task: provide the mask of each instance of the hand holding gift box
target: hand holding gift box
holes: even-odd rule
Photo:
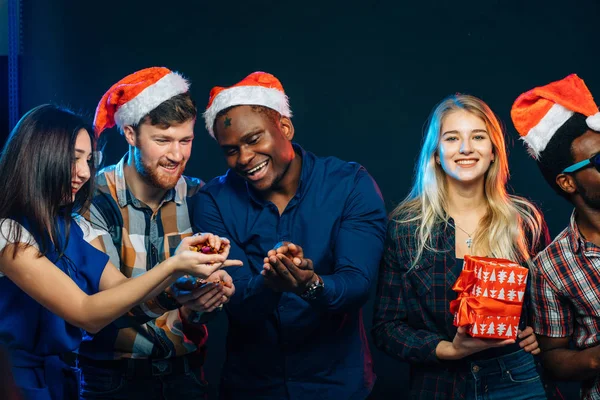
[[[526,287],[528,270],[514,262],[502,259],[470,256],[466,255],[463,270],[453,286],[453,290],[459,293],[458,298],[450,303],[450,310],[454,315],[454,326],[468,326],[468,334],[473,337],[499,339],[516,339]]]

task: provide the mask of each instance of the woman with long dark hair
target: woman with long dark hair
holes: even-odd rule
[[[228,260],[229,243],[226,239],[207,234],[187,238],[182,241],[175,255],[139,277],[127,279],[110,263],[107,255],[97,249],[100,245],[93,228],[78,215],[86,210],[93,189],[95,140],[92,129],[78,116],[66,110],[50,105],[42,105],[28,112],[19,122],[10,135],[0,157],[0,342],[10,353],[14,379],[26,399],[62,400],[78,398],[78,375],[59,358],[62,353],[76,350],[86,332],[93,334],[140,303],[152,299],[183,274],[204,278],[223,266],[241,265],[240,261]],[[188,250],[189,246],[207,243],[217,249],[224,247],[223,254],[208,255]]]

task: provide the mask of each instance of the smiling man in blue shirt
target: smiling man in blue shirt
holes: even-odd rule
[[[332,157],[320,158],[292,143],[294,132],[288,100],[279,81],[270,74],[257,71],[232,87],[212,89],[205,117],[207,128],[222,149],[230,170],[223,176],[213,179],[196,195],[193,222],[195,231],[209,231],[230,238],[232,242],[231,257],[244,261],[244,267],[229,271],[238,290],[226,307],[229,320],[227,355],[222,374],[221,395],[222,399],[365,399],[370,392],[375,380],[361,312],[376,277],[385,235],[386,214],[381,194],[375,182],[362,166]]]

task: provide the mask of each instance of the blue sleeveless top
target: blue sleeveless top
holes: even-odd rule
[[[55,387],[63,384],[55,381],[61,379],[62,374],[52,374],[52,370],[64,365],[57,365],[58,356],[77,349],[85,334],[83,330],[68,323],[42,306],[23,291],[8,278],[0,275],[0,345],[5,347],[11,356],[14,376],[26,399],[58,399],[57,394],[63,396],[62,390],[56,392]],[[45,256],[73,280],[81,290],[90,295],[98,292],[100,278],[109,259],[108,255],[96,249],[85,240],[85,236],[90,236],[89,231],[85,235],[78,223],[72,222],[68,244],[62,257],[58,260],[58,253],[53,246]],[[59,218],[59,227],[62,234],[61,240],[65,240],[65,227],[64,218]],[[5,237],[0,233],[0,250],[6,246]],[[84,230],[91,230],[90,226],[79,218]],[[2,225],[3,232],[12,221],[7,220]],[[27,221],[19,221],[27,231]],[[23,237],[32,237],[23,230]],[[33,237],[37,244],[40,238]]]

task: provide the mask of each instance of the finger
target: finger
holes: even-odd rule
[[[197,252],[193,252],[195,258],[196,256],[199,261],[197,262],[200,264],[206,264],[223,263],[226,261],[226,257],[220,254],[206,254]]]
[[[215,293],[211,293],[194,300],[190,301],[185,304],[186,307],[193,309],[197,311],[206,311],[216,303],[222,294],[218,289]]]
[[[214,249],[218,251],[221,247],[221,237],[219,236],[215,236],[215,244],[213,246]]]
[[[282,263],[289,271],[292,275],[296,281],[303,282],[311,277],[312,275],[308,275],[305,270],[300,269],[287,257],[281,254],[279,258]]]
[[[224,262],[223,263],[222,267],[230,267],[234,266],[238,267],[243,266],[243,262],[240,260],[229,260],[229,259]]]
[[[201,294],[190,292],[188,294],[180,296],[176,298],[181,304],[185,304],[187,303],[196,301],[199,297],[206,295],[212,291],[216,291],[218,289],[213,285],[212,284],[208,291],[205,291]]]
[[[278,253],[277,252],[276,250],[269,250],[267,254],[267,258],[273,256],[274,256]]]
[[[215,308],[222,304],[222,292],[219,293],[208,300],[207,299],[205,307],[208,311]]]
[[[235,292],[235,291],[234,287],[230,287],[225,285],[223,285],[223,295],[225,295],[227,297],[232,297]]]
[[[535,350],[539,348],[538,343],[536,342],[534,343],[524,347],[523,348],[526,352],[531,353]]]
[[[205,284],[204,284],[198,288],[192,290],[191,295],[192,298],[196,299],[210,292],[215,289],[216,289],[216,287],[215,283],[210,282]]]
[[[296,284],[296,281],[294,277],[281,261],[280,257],[286,257],[280,254],[279,257],[269,257],[270,264],[277,273],[280,278],[285,281],[291,284]]]
[[[313,270],[312,260],[306,258],[302,259],[295,257],[294,260],[294,264],[298,269],[305,270]]]
[[[228,300],[226,296],[222,296],[218,301],[207,310],[207,312],[212,312],[217,309],[222,309],[224,304],[225,304],[229,301]]]
[[[521,340],[519,343],[522,348],[526,346],[530,345],[533,343],[537,343],[537,340],[535,335],[530,335]]]
[[[293,243],[290,243],[288,246],[289,250],[293,255],[294,257],[303,258],[304,258],[304,253],[302,247]]]
[[[466,334],[467,330],[467,326],[459,326],[457,329],[457,334],[464,335]]]
[[[527,326],[523,331],[519,330],[518,332],[518,336],[519,338],[523,338],[531,335],[534,333],[533,328],[529,326]]]
[[[279,254],[287,254],[289,251],[289,247],[286,245],[282,245],[276,249],[276,253]]]
[[[209,234],[205,233],[201,233],[201,234],[194,235],[183,239],[189,243],[186,244],[191,245],[196,245],[201,244],[206,242]]]
[[[270,263],[271,262],[267,262],[267,263],[263,265],[263,271],[260,273],[264,276],[269,278],[274,279],[278,278],[277,272],[274,269]]]
[[[532,355],[537,355],[541,353],[541,349],[539,347],[534,350],[532,351],[531,352]]]

